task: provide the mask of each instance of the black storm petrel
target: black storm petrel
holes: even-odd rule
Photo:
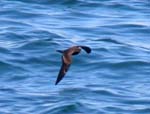
[[[62,65],[60,70],[56,81],[55,84],[56,85],[62,80],[69,68],[72,62],[72,55],[76,55],[80,53],[81,49],[83,49],[88,53],[92,52],[91,51],[91,48],[90,48],[86,46],[74,46],[65,50],[56,50],[61,53],[62,53]]]

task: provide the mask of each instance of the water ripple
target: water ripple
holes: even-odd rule
[[[90,113],[95,114],[114,114],[118,113],[123,114],[149,114],[150,110],[149,106],[150,102],[149,97],[150,96],[149,87],[150,59],[150,39],[149,41],[150,32],[149,11],[150,9],[148,0],[144,0],[140,1],[136,0],[131,1],[115,0],[37,0],[2,0],[0,3],[1,8],[0,13],[0,57],[1,55],[0,64],[0,84],[0,114],[28,114],[59,114],[86,114]],[[73,62],[69,70],[63,80],[56,86],[54,85],[61,65],[61,55],[55,51],[59,49],[62,50],[74,45],[86,45],[92,48],[92,54],[87,54],[83,51],[78,55],[73,57]]]

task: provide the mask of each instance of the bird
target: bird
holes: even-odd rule
[[[69,68],[72,62],[72,55],[76,55],[80,53],[82,48],[86,53],[90,54],[88,53],[91,53],[91,48],[87,46],[74,46],[72,47],[71,47],[65,50],[55,50],[63,55],[62,56],[61,59],[62,57],[62,64],[60,70],[58,74],[57,79],[55,83],[56,86],[61,80],[62,80]]]

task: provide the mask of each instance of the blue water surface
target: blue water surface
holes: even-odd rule
[[[0,0],[0,82],[0,114],[150,114],[150,0]],[[92,48],[92,54],[87,54],[83,51],[78,55],[73,57],[73,62],[64,79],[55,87],[55,83],[61,64],[61,55],[55,51],[58,49],[65,49],[75,45],[85,45]]]

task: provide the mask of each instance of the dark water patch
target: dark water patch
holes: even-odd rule
[[[99,76],[101,78],[102,82],[105,81],[105,83],[92,84],[88,84],[85,86],[91,90],[91,91],[98,92],[100,94],[99,92],[101,92],[101,90],[106,92],[103,93],[108,93],[106,96],[107,98],[107,96],[110,97],[116,98],[115,100],[119,101],[123,98],[124,99],[132,98],[131,99],[133,98],[134,99],[138,98],[136,96],[131,94],[133,92],[129,90],[131,89],[127,89],[129,88],[125,86],[123,82],[120,83],[116,77],[114,83],[112,80],[108,81],[109,80],[104,80],[103,76],[101,76],[101,77]],[[106,75],[108,76],[104,76],[106,78],[110,79],[110,76]],[[111,73],[110,73],[111,75],[113,74]],[[126,79],[128,78],[126,77],[125,77]],[[102,75],[104,75],[103,73]],[[122,77],[121,79],[123,79]],[[105,96],[105,94],[103,95]],[[99,81],[100,83],[100,80]],[[115,86],[112,86],[113,85]]]
[[[6,103],[6,102],[10,104],[11,105],[16,102],[17,101],[15,101],[11,99],[2,99],[4,100],[0,100],[1,103]]]
[[[82,33],[85,34],[85,37],[89,31],[90,32],[97,34],[100,33],[106,34],[104,33],[109,33],[105,31],[100,31],[100,30],[94,27],[83,27],[85,26],[79,27],[74,27],[76,26],[72,27],[65,27],[64,30],[68,30],[69,31],[74,32],[74,34],[75,34],[80,31],[81,33],[82,35]],[[111,34],[110,31],[109,34]],[[82,23],[82,22],[81,21],[81,23]]]
[[[105,38],[103,39],[97,39],[96,41],[109,42],[107,43],[120,44],[122,45],[125,44],[117,40],[109,38]]]
[[[44,40],[42,41],[54,41],[54,39],[60,39],[64,38],[60,35],[54,32],[50,32],[46,30],[34,29],[35,30],[31,30],[25,33],[29,35],[29,36],[33,36],[31,37],[36,38],[40,40],[40,41]]]
[[[62,102],[60,106],[59,104],[57,107],[57,105],[53,107],[50,107],[52,108],[47,111],[44,111],[44,113],[50,113],[55,114],[60,113],[64,114],[73,112],[77,110],[77,108],[75,104],[62,104]]]
[[[121,68],[132,68],[145,67],[150,67],[150,63],[145,61],[123,61],[125,62],[120,62],[112,64],[113,65],[112,68],[120,69]]]
[[[1,31],[1,34],[4,34],[6,31],[11,31],[11,33],[10,33],[11,34],[11,33],[16,33],[17,34],[20,35],[20,33],[24,34],[22,37],[20,36],[21,38],[20,39],[21,40],[21,38],[29,38],[30,36],[24,33],[25,31],[32,29],[31,27],[28,26],[24,26],[24,27],[19,25],[19,26],[8,27],[6,28]],[[8,33],[9,33],[9,32]],[[22,39],[23,40],[23,39]]]
[[[16,64],[14,64],[10,62],[3,60],[4,61],[0,61],[0,69],[2,70],[1,73],[4,74],[12,75],[13,72],[17,72],[15,73],[20,72],[24,71],[22,72],[27,71],[25,69],[20,66]]]
[[[57,44],[57,42],[53,41],[52,42],[48,42],[43,40],[32,40],[34,41],[29,41],[25,43],[20,47],[19,46],[19,50],[29,50],[29,51],[33,50],[37,50],[37,51],[42,49],[43,48],[49,48],[50,46],[55,44],[56,46]]]
[[[96,3],[91,1],[92,2],[84,1],[78,5],[81,7],[86,7],[90,8],[88,7],[94,8],[94,9],[99,7],[104,8],[105,7],[103,3],[99,2],[100,3]]]
[[[98,111],[88,107],[89,106],[86,106],[83,104],[79,102],[74,102],[66,103],[60,102],[60,105],[56,104],[58,105],[52,107],[46,111],[44,111],[44,113],[48,113],[51,112],[53,114],[62,113],[63,114],[67,114],[71,113],[75,114],[78,113],[82,113],[86,111],[89,111],[94,113],[95,111],[95,113],[98,112]]]
[[[146,25],[136,24],[130,23],[132,24],[121,24],[116,26],[121,26],[119,27],[124,28],[124,27],[127,28],[125,27],[130,28],[144,28],[145,26]]]
[[[115,97],[119,97],[122,96],[117,93],[107,90],[92,90],[94,93],[99,94],[106,96]]]
[[[17,75],[13,75],[12,79],[11,79],[12,81],[15,77],[17,81],[18,80],[23,80],[27,78],[30,73],[34,72],[34,74],[37,73],[36,75],[36,77],[38,73],[36,72],[41,72],[45,71],[46,73],[46,71],[50,73],[51,75],[51,70],[53,70],[51,67],[55,66],[53,64],[55,63],[57,66],[58,62],[57,61],[55,62],[54,60],[54,63],[52,63],[53,61],[50,59],[46,59],[42,60],[38,58],[42,56],[36,57],[35,55],[34,57],[22,58],[14,59],[9,61],[10,63],[14,63],[16,67],[14,67],[18,73]],[[17,66],[22,66],[21,68],[17,68]],[[43,58],[45,58],[44,55]],[[49,67],[49,68],[46,67],[50,66]],[[22,75],[21,73],[22,71]]]
[[[14,66],[13,65],[8,63],[9,62],[0,61],[0,68],[4,73],[6,71],[7,73],[7,70],[10,70],[14,68]]]
[[[142,29],[146,27],[145,25],[133,24],[132,22],[131,24],[127,23],[124,23],[120,24],[112,24],[114,25],[111,24],[103,27],[115,29],[119,29],[122,28],[122,30],[133,30],[136,29],[134,30],[138,29]],[[130,28],[131,29],[129,29],[129,28]]]
[[[138,114],[139,113],[140,114],[144,113],[149,114],[150,110],[150,108],[139,108],[135,109],[132,111]]]
[[[9,54],[11,52],[9,50],[0,46],[0,51],[1,53],[0,54],[4,53],[7,54],[5,53]]]
[[[145,27],[143,28],[138,28],[134,29],[135,33],[140,34],[148,35],[150,32],[150,28],[149,27]]]
[[[125,109],[123,109],[119,107],[111,106],[107,106],[109,107],[106,107],[103,109],[109,112],[119,112],[120,113],[129,112],[131,112]]]
[[[85,19],[83,18],[90,20],[88,19],[100,18],[100,16],[95,14],[89,13],[82,11],[74,11],[74,10],[70,12],[70,16],[71,15],[75,18],[73,19],[79,18],[80,15],[80,18]]]
[[[27,11],[29,10],[24,11],[20,10],[21,11],[16,10],[12,9],[14,10],[6,10],[2,12],[0,12],[4,18],[8,18],[7,21],[7,23],[13,24],[17,23],[16,25],[18,25],[18,23],[21,24],[23,23],[21,21],[20,23],[18,22],[14,22],[16,21],[28,19],[33,19],[47,17],[48,15],[40,13],[30,12]],[[9,20],[11,20],[10,23]],[[15,19],[13,20],[10,19]]]
[[[10,26],[13,28],[13,27],[18,27],[21,26],[21,27],[32,27],[33,26],[28,24],[28,23],[24,23],[25,22],[17,21],[17,20],[11,20],[11,19],[0,19],[0,24],[1,24],[1,26],[6,26],[9,27]],[[7,28],[9,30],[9,28]],[[12,27],[12,26],[14,26]],[[4,13],[5,14],[5,13]]]
[[[55,46],[59,46],[60,45],[59,40],[59,39],[63,38],[63,37],[54,33],[49,33],[51,32],[40,30],[35,31],[37,32],[33,31],[27,32],[28,36],[23,36],[27,39],[29,40],[27,41],[28,40],[22,42],[22,45],[17,49],[22,50],[38,50],[36,51],[43,49],[55,48]],[[53,46],[53,47],[50,46],[54,45]],[[30,40],[31,39],[33,40]]]
[[[23,96],[23,95],[19,95],[14,97],[14,98],[19,101],[26,102],[27,103],[28,102],[28,103],[34,103],[35,101],[36,103],[40,101],[32,96]],[[36,101],[38,101],[36,102]]]
[[[29,57],[31,58],[26,59],[28,58],[24,59],[16,60],[13,60],[13,62],[16,62],[24,64],[42,64],[50,62],[49,61],[49,59],[41,60],[40,57]],[[44,56],[43,58],[45,58]],[[44,61],[45,61],[45,62],[44,63]]]
[[[22,41],[27,38],[27,37],[19,33],[9,32],[8,31],[6,35],[6,33],[1,33],[0,35],[3,35],[4,39],[3,37],[3,41],[0,41],[5,44],[6,41],[5,40],[12,38],[12,43],[11,40],[10,41],[10,45],[13,44],[12,45],[16,45],[17,47],[17,44],[20,44],[16,42],[21,40],[22,40]],[[15,40],[15,41],[14,42],[14,40]],[[13,47],[14,46],[12,46],[12,47]]]
[[[21,75],[15,75],[13,74],[6,80],[10,82],[14,82],[19,81],[17,82],[25,80],[29,78],[29,76]]]
[[[61,0],[63,1],[58,0],[52,1],[54,0],[38,0],[40,1],[32,0],[19,0],[19,3],[20,1],[26,3],[39,4],[47,5],[56,4],[64,4],[65,5],[70,4],[74,4],[78,2],[78,0]],[[18,0],[14,0],[17,1],[18,1]]]
[[[128,99],[130,100],[127,99],[126,100],[122,100],[122,102],[127,104],[131,104],[134,105],[132,104],[137,105],[142,105],[144,104],[147,105],[145,104],[150,105],[150,101],[147,99],[134,99],[136,100],[132,99]]]
[[[0,89],[0,93],[5,93],[5,94],[9,93],[14,94],[16,93],[16,90],[15,89],[3,87],[3,88]]]
[[[93,50],[95,51],[99,51],[103,53],[105,52],[109,52],[109,49],[108,49],[104,47],[100,47],[102,48],[97,48]]]
[[[131,11],[135,11],[138,9],[136,7],[132,6],[132,2],[131,5],[128,1],[128,5],[126,2],[119,2],[115,1],[117,2],[113,1],[112,2],[108,2],[104,4],[109,8],[115,8],[116,9],[128,11],[128,9],[131,13]]]
[[[3,16],[3,17],[8,18],[12,18],[18,20],[19,19],[23,19],[23,20],[31,18],[29,19],[32,19],[37,18],[41,16],[46,16],[48,15],[34,13],[22,11],[14,10],[15,9],[11,10],[8,10],[1,12]]]
[[[123,108],[119,108],[114,106],[115,107],[111,106],[113,107],[105,107],[105,110],[113,112],[127,113],[131,112],[129,113],[136,114],[144,114],[142,113],[147,114],[149,113],[149,108],[133,108],[135,107],[130,108],[126,108],[126,107],[122,109]]]
[[[61,0],[63,1],[56,0],[54,3],[56,4],[57,3],[65,5],[73,5],[79,3],[81,1],[75,0]],[[52,1],[53,1],[54,0],[52,0]]]
[[[64,94],[69,94],[76,95],[78,93],[85,93],[89,91],[89,89],[88,88],[84,88],[80,87],[81,88],[72,88],[68,89],[70,88],[65,88],[61,91],[59,93],[61,94],[59,95]]]

